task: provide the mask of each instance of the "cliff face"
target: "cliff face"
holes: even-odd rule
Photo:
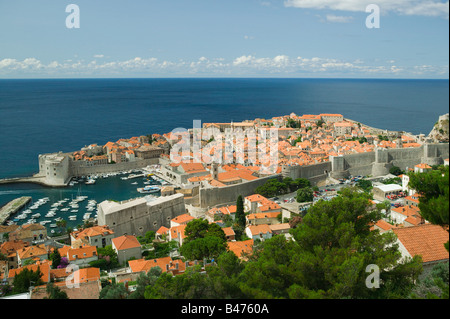
[[[447,112],[447,114],[440,116],[438,121],[434,126],[432,130],[428,136],[429,138],[433,139],[434,142],[439,143],[448,143],[449,141],[449,115]]]

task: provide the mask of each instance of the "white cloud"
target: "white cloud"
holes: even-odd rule
[[[433,16],[443,16],[448,18],[449,14],[449,1],[433,0],[350,0],[285,0],[284,5],[287,7],[292,7],[308,9],[325,9],[341,11],[361,12],[365,12],[366,7],[370,4],[377,4],[383,13],[390,12],[394,12],[399,14],[408,15]]]
[[[348,23],[352,21],[353,19],[353,17],[351,16],[338,16],[330,14],[329,14],[327,15],[326,16],[326,21],[333,23]]]
[[[53,61],[45,63],[36,58],[27,58],[21,61],[16,59],[8,58],[0,60],[0,78],[16,77],[79,77],[100,76],[104,77],[127,76],[198,76],[206,75],[211,76],[293,76],[300,77],[304,76],[321,77],[369,77],[373,76],[384,77],[440,77],[448,78],[449,70],[448,65],[430,65],[402,66],[400,61],[395,61],[389,59],[369,62],[361,59],[346,60],[322,57],[291,57],[281,54],[274,57],[259,57],[252,55],[245,55],[229,60],[222,58],[208,58],[203,56],[196,60],[190,61],[181,60],[175,61],[161,61],[156,58],[135,57],[127,60],[106,62],[101,60],[86,61],[82,60],[73,60]]]

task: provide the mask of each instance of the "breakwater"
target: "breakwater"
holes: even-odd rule
[[[1,208],[0,209],[0,225],[2,225],[10,216],[14,214],[27,204],[32,198],[27,196],[23,196],[23,197],[18,198],[11,201]]]

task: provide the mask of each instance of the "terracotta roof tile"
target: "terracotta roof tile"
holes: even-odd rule
[[[395,229],[393,231],[411,256],[420,255],[422,256],[424,262],[438,261],[440,260],[449,259],[449,252],[445,249],[444,244],[449,241],[449,233],[440,226],[431,224],[425,224],[427,225],[414,226]]]

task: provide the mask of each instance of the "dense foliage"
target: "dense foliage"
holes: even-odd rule
[[[449,167],[447,166],[439,169],[421,173],[409,173],[410,180],[408,186],[413,189],[415,189],[420,196],[419,199],[419,206],[422,216],[427,220],[434,224],[448,227],[449,223]]]
[[[287,177],[280,181],[277,179],[270,179],[263,185],[256,188],[255,193],[263,196],[269,198],[288,193],[293,192],[306,187],[310,187],[311,185],[310,181],[304,178],[299,178],[294,180],[289,177]]]
[[[226,250],[226,235],[220,226],[214,223],[209,224],[207,220],[199,219],[195,219],[188,223],[185,229],[185,237],[183,245],[181,247],[181,252],[183,256],[190,260],[201,260],[205,258],[210,259],[217,257],[221,253]]]
[[[403,261],[392,233],[381,234],[377,231],[371,231],[369,227],[381,217],[380,209],[373,209],[369,200],[370,196],[353,189],[344,189],[341,195],[329,201],[320,201],[310,208],[308,213],[291,233],[295,240],[288,240],[281,234],[259,244],[248,261],[241,261],[232,252],[224,251],[219,254],[215,265],[206,266],[206,273],[202,273],[198,267],[189,267],[185,273],[174,277],[166,273],[154,274],[151,280],[146,280],[145,298],[293,298],[404,298],[409,296],[422,269],[421,257]],[[370,288],[366,287],[366,280],[369,275],[365,268],[370,265],[377,265],[380,271],[380,288]]]

